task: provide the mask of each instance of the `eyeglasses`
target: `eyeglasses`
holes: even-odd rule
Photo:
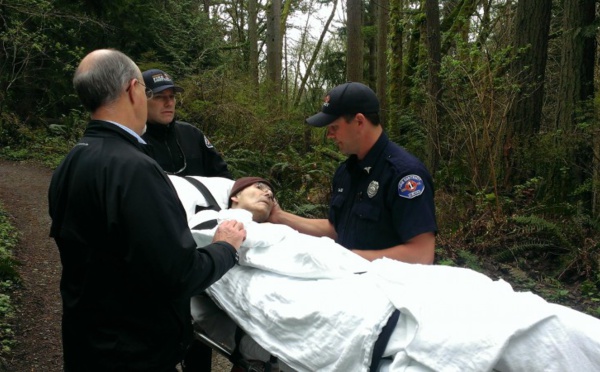
[[[258,182],[253,185],[253,186],[262,191],[269,191],[273,196],[273,192],[271,188],[266,184],[262,182]]]
[[[147,99],[151,99],[153,96],[154,95],[152,90],[151,89],[146,87],[146,85],[138,80],[136,80],[136,82],[143,86],[145,90],[145,92]]]
[[[151,89],[146,87],[146,85],[137,79],[133,79],[135,80],[135,83],[139,84],[144,87],[145,91],[145,94],[148,100],[152,98],[154,94],[152,90]],[[126,90],[127,91],[129,91],[130,87],[129,85]]]

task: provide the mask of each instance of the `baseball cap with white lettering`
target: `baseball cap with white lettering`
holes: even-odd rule
[[[172,89],[176,92],[183,92],[184,89],[174,84],[173,80],[170,75],[163,71],[158,69],[150,69],[142,73],[145,85],[155,93],[161,92],[167,89]]]
[[[356,82],[347,82],[333,88],[325,97],[321,112],[306,119],[306,123],[312,126],[317,127],[327,126],[341,116],[347,114],[355,114],[359,113],[366,114],[374,114],[379,113],[379,101],[373,90],[364,84]]]

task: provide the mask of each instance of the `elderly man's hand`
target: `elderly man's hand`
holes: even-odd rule
[[[230,244],[237,250],[239,249],[242,243],[246,238],[246,231],[244,227],[243,223],[239,222],[235,220],[226,220],[221,223],[217,229],[213,238],[213,242],[220,241],[224,241]]]

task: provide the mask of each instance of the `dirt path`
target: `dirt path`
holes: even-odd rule
[[[60,264],[59,255],[53,240],[48,236],[50,222],[47,205],[47,193],[51,171],[38,165],[26,163],[10,162],[0,160],[0,200],[21,235],[19,245],[15,253],[16,259],[23,264],[18,269],[24,284],[14,295],[14,302],[17,307],[17,313],[15,333],[17,342],[12,359],[8,361],[8,371],[24,371],[57,372],[62,370],[62,350],[60,334],[61,314],[61,300],[59,292]]]
[[[15,253],[16,259],[23,264],[17,268],[22,280],[22,287],[15,292],[13,299],[17,308],[15,334],[17,344],[13,351],[13,357],[7,361],[7,371],[22,372],[62,372],[62,350],[60,330],[61,326],[62,304],[59,291],[61,268],[59,253],[54,242],[49,236],[50,219],[48,214],[47,193],[52,172],[43,166],[25,162],[11,162],[0,159],[0,201],[20,234],[20,241]],[[223,372],[231,370],[231,364],[217,353],[213,353],[213,371]]]

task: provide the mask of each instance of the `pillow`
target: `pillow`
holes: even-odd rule
[[[207,207],[208,203],[200,191],[190,182],[181,176],[169,175],[169,177],[176,190],[179,197],[186,211],[187,218],[188,222],[194,214],[195,215],[197,206]],[[217,177],[190,176],[204,184],[222,209],[227,209],[228,205],[229,194],[234,182],[234,181],[227,178]]]

